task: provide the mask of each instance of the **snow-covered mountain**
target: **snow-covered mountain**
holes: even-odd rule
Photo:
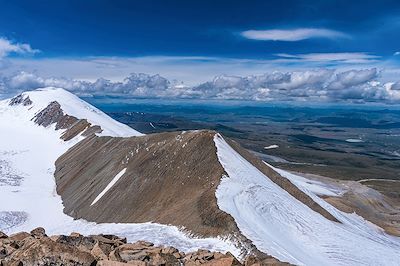
[[[102,112],[63,89],[47,88],[25,93],[0,103],[0,201],[6,204],[0,204],[0,229],[9,233],[43,226],[49,234],[69,233],[76,230],[87,234],[110,233],[128,237],[129,241],[146,240],[159,244],[173,245],[185,251],[200,248],[231,252],[237,256],[244,256],[249,253],[266,254],[285,262],[300,265],[400,265],[400,238],[386,234],[384,230],[354,213],[342,212],[321,198],[325,196],[339,197],[344,193],[343,188],[304,178],[268,165],[259,160],[235,143],[212,131],[200,131],[178,132],[144,135],[110,118]]]
[[[76,231],[88,234],[113,233],[127,237],[129,241],[146,240],[159,244],[167,244],[178,247],[185,251],[201,248],[224,251],[230,250],[238,256],[239,250],[230,243],[213,238],[192,239],[185,233],[174,226],[163,225],[149,222],[140,224],[108,223],[97,224],[83,220],[75,220],[63,212],[64,206],[61,198],[56,192],[56,185],[54,177],[55,161],[64,153],[85,138],[80,134],[71,140],[65,141],[60,138],[68,129],[55,130],[56,124],[54,123],[47,127],[41,126],[34,122],[35,116],[48,107],[53,101],[57,101],[66,114],[75,116],[79,118],[86,118],[95,125],[100,125],[104,132],[99,135],[120,136],[138,136],[140,133],[112,119],[97,109],[81,100],[72,94],[62,89],[54,88],[47,88],[24,93],[12,99],[0,101],[0,203],[0,230],[10,233],[21,231],[29,231],[38,226],[44,227],[49,234],[67,234]]]

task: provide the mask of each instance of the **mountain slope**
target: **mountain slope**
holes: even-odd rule
[[[215,145],[213,145],[214,132],[202,131],[154,134],[145,136],[129,138],[89,137],[73,147],[56,161],[56,168],[55,175],[57,186],[57,191],[62,197],[65,207],[65,212],[74,217],[99,222],[143,222],[154,221],[165,224],[173,224],[177,226],[182,226],[197,234],[204,236],[227,235],[237,230],[233,218],[218,209],[215,195],[215,191],[224,172],[223,168],[218,162]],[[108,186],[116,176],[118,180],[114,185]],[[102,193],[106,187],[110,188],[106,192]],[[123,173],[121,177],[117,175]]]
[[[341,212],[317,196],[316,191],[320,194],[337,194],[337,192],[317,183],[310,187],[310,182],[305,179],[278,169],[273,169],[296,185],[316,202],[335,217],[340,223],[325,218],[297,200],[270,179],[238,153],[218,134],[215,138],[218,153],[218,157],[227,174],[222,180],[217,192],[218,204],[221,209],[233,216],[241,232],[255,244],[258,249],[284,261],[299,265],[398,265],[400,261],[400,239],[385,234],[383,230],[372,224],[355,214],[349,214]]]

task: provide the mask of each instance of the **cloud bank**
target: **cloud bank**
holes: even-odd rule
[[[270,101],[303,101],[326,102],[346,102],[359,103],[376,102],[392,104],[400,103],[400,81],[387,83],[379,83],[379,71],[374,68],[371,69],[340,71],[321,69],[302,71],[282,72],[278,71],[257,75],[243,77],[222,75],[196,86],[187,86],[182,83],[171,81],[159,75],[137,74],[131,74],[123,80],[118,82],[100,78],[93,82],[62,78],[44,78],[33,73],[21,72],[11,75],[0,77],[0,97],[6,97],[27,90],[51,86],[64,88],[81,96],[108,96],[130,98],[194,99],[231,100]]]
[[[280,29],[258,30],[249,30],[241,32],[242,36],[248,39],[256,40],[269,41],[286,41],[290,42],[299,41],[307,39],[318,38],[327,38],[329,39],[346,38],[350,37],[344,33],[337,31],[328,29],[312,28],[298,28],[296,29]]]

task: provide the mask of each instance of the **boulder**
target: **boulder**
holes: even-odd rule
[[[79,234],[80,235],[68,236],[62,235],[58,236],[55,242],[70,245],[76,247],[84,251],[89,252],[91,251],[96,243],[96,239],[90,236],[88,237],[83,236]]]
[[[226,256],[218,259],[214,259],[210,261],[203,264],[205,266],[238,266],[243,265],[234,257],[230,256]]]
[[[107,238],[102,235],[90,235],[92,236],[88,236],[98,242],[105,244],[108,244],[112,246],[113,247],[117,247],[124,244],[123,239],[118,238],[114,239]]]
[[[168,246],[170,247],[166,247],[162,248],[162,253],[167,254],[173,254],[178,252],[178,250],[176,248],[172,247]]]
[[[53,241],[47,237],[43,237],[39,239],[31,237],[26,239],[23,245],[18,249],[14,251],[11,255],[6,257],[4,261],[5,265],[95,265],[96,261],[94,257],[90,253],[84,252],[73,246],[66,244],[58,243]]]
[[[43,237],[47,236],[45,232],[45,229],[41,227],[39,227],[34,229],[30,232],[31,236],[32,236],[39,239]]]
[[[70,235],[70,237],[76,237],[74,238],[83,237],[80,233],[74,232],[73,231]]]
[[[151,260],[150,259],[150,254],[148,251],[142,250],[118,250],[120,258],[124,261],[126,262],[134,260],[147,261]]]
[[[180,266],[181,264],[181,262],[175,257],[171,254],[166,254],[160,253],[158,254],[152,254],[151,258],[150,259],[150,264],[153,265],[163,265]]]
[[[101,243],[97,242],[91,251],[91,253],[96,259],[101,260],[107,260],[112,248],[111,249],[111,245]]]
[[[117,241],[121,242],[125,244],[127,243],[127,239],[126,238],[122,238],[118,236],[109,234],[102,234],[101,236],[110,240]]]

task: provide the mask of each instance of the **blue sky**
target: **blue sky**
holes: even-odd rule
[[[286,73],[313,71],[330,70],[335,72],[324,76],[334,82],[339,73],[351,71],[349,75],[341,75],[355,80],[343,82],[349,86],[360,86],[354,82],[361,79],[357,76],[368,72],[354,72],[374,69],[374,75],[368,75],[369,79],[363,79],[364,83],[381,82],[381,95],[391,84],[399,81],[400,67],[400,1],[241,1],[173,1],[169,0],[159,1],[7,1],[0,0],[0,73],[10,81],[12,75],[27,74],[35,75],[36,84],[45,84],[47,79],[79,80],[93,83],[101,77],[114,82],[122,82],[132,73],[146,73],[151,76],[159,74],[171,81],[175,79],[183,82],[188,86],[197,86],[221,75],[237,76],[260,75],[276,71]],[[3,91],[14,89],[3,77]],[[397,84],[388,97],[397,97]],[[319,87],[334,88],[328,84],[316,83]],[[232,83],[232,79],[224,79],[229,81],[227,87],[239,86]],[[288,78],[292,80],[297,76],[292,75]],[[268,79],[267,85],[274,84]],[[289,84],[285,89],[294,87]]]
[[[400,30],[400,3],[395,1],[226,1],[99,1],[22,1],[1,1],[0,18],[0,35],[25,43],[43,51],[38,56],[48,57],[71,56],[150,56],[154,55],[187,56],[203,56],[266,59],[280,53],[288,53],[293,54],[337,52],[365,52],[389,58],[400,49],[400,40],[397,36]],[[319,37],[305,39],[301,41],[261,41],[245,39],[240,33],[247,30],[294,29],[299,28],[315,28],[341,32],[343,36]]]

